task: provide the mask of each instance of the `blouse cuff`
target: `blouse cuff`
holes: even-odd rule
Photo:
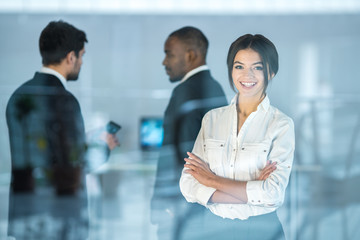
[[[197,192],[196,197],[198,199],[199,203],[203,205],[203,206],[207,206],[210,199],[213,194],[216,190],[215,188],[207,187],[200,187]]]
[[[264,204],[262,195],[262,191],[263,181],[248,181],[246,185],[246,190],[248,199],[248,203],[246,204],[253,205],[262,205]]]

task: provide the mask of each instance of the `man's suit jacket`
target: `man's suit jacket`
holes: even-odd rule
[[[202,119],[206,112],[214,108],[227,105],[227,101],[221,85],[211,76],[209,69],[195,74],[185,81],[174,88],[172,95],[164,115],[164,137],[163,144],[158,161],[157,172],[152,203],[152,208],[156,209],[163,208],[167,208],[167,204],[171,202],[171,199],[183,199],[179,186],[179,181],[184,163],[184,158],[187,157],[186,151],[191,151],[201,126]]]
[[[66,90],[59,79],[53,75],[37,72],[33,78],[22,85],[13,93],[7,105],[6,112],[6,116],[9,133],[12,164],[12,170],[21,169],[29,165],[35,168],[48,169],[54,166],[59,166],[74,165],[82,167],[85,162],[84,158],[85,154],[85,136],[83,119],[78,101],[71,93]],[[30,215],[46,214],[51,215],[55,211],[63,216],[66,212],[68,218],[79,219],[81,209],[86,209],[86,198],[78,198],[74,197],[63,209],[57,209],[55,199],[61,199],[54,196],[53,200],[41,198],[37,199],[35,205],[25,202],[21,195],[11,192],[10,198],[9,219],[9,229],[11,226],[12,220],[23,213]],[[54,176],[61,179],[61,181],[69,176]],[[19,212],[21,208],[23,211]]]
[[[7,105],[6,116],[9,132],[10,143],[13,168],[21,167],[27,164],[27,161],[31,161],[33,166],[46,166],[56,164],[69,164],[84,163],[85,141],[85,135],[83,119],[78,101],[71,93],[66,90],[59,79],[52,75],[37,72],[33,78],[22,85],[13,93]]]

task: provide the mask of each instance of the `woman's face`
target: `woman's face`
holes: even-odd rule
[[[240,95],[240,97],[259,99],[262,97],[264,86],[264,68],[262,60],[258,52],[257,52],[249,48],[247,49],[239,50],[236,55],[234,59],[233,67],[232,72],[232,77],[234,84]]]

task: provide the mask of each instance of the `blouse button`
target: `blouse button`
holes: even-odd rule
[[[245,148],[242,148],[242,150],[245,150]]]

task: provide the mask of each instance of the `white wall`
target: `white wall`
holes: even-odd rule
[[[280,55],[280,69],[278,75],[269,87],[269,94],[273,104],[277,106],[291,116],[296,117],[297,96],[305,94],[297,91],[304,89],[303,84],[311,84],[307,87],[317,87],[325,85],[330,92],[358,94],[359,90],[359,82],[360,72],[356,70],[360,48],[358,44],[360,40],[360,15],[298,15],[264,16],[177,15],[72,15],[20,14],[1,14],[0,19],[0,127],[2,134],[0,138],[0,153],[2,170],[9,167],[9,156],[6,124],[4,116],[6,103],[13,90],[26,80],[31,78],[36,70],[41,67],[41,60],[38,51],[38,40],[40,32],[50,20],[64,19],[87,33],[89,42],[86,47],[86,53],[79,81],[69,84],[69,88],[79,98],[88,128],[92,127],[99,116],[117,121],[124,126],[120,135],[123,151],[138,149],[138,121],[140,116],[149,115],[161,116],[167,104],[173,85],[169,83],[163,67],[161,63],[163,59],[163,43],[170,32],[186,25],[193,25],[203,30],[210,42],[208,62],[214,76],[223,86],[230,99],[234,95],[228,84],[225,60],[228,48],[233,40],[244,33],[260,33],[271,39],[277,47]],[[303,52],[303,48],[310,45],[317,50],[316,71],[307,64]],[[312,84],[301,78],[311,76],[319,82]],[[321,93],[318,89],[312,92]]]

